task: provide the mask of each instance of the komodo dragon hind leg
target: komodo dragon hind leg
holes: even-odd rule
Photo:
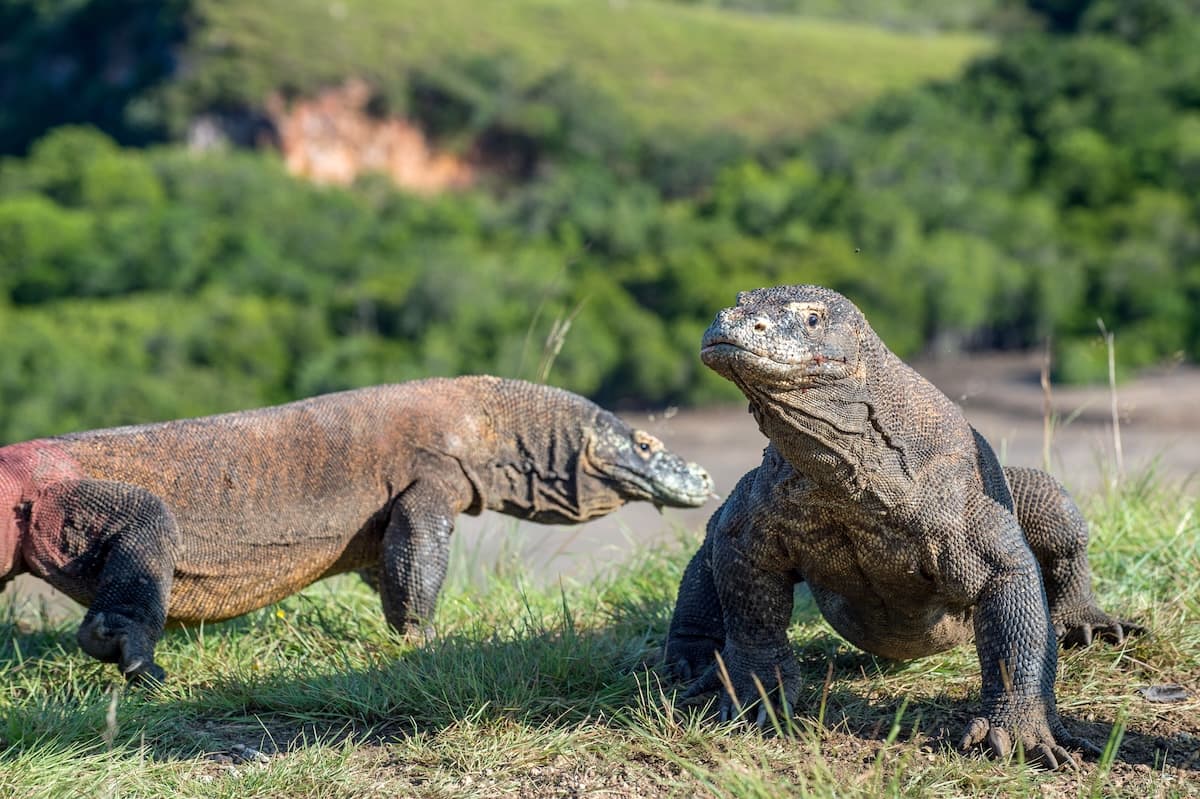
[[[1114,619],[1099,607],[1091,587],[1091,576],[1087,556],[1088,532],[1086,520],[1061,483],[1046,471],[1030,468],[1002,468],[988,442],[972,427],[977,449],[978,463],[986,492],[999,503],[1014,512],[1026,540],[1038,561],[1057,638],[1066,646],[1089,645],[1096,637],[1121,643],[1127,634],[1139,634],[1145,631],[1143,627]]]
[[[1113,618],[1098,606],[1091,584],[1091,575],[1087,555],[1088,533],[1087,523],[1078,507],[1058,480],[1048,473],[1037,469],[1009,467],[1004,470],[1012,491],[1018,521],[1041,567],[1052,619],[1058,638],[1065,646],[1090,645],[1095,637],[1120,644],[1127,635],[1144,633],[1143,627]]]
[[[75,597],[90,596],[89,609],[76,635],[82,650],[103,662],[115,662],[129,681],[164,681],[166,672],[154,662],[154,650],[165,623],[179,539],[175,518],[162,501],[155,495],[139,487],[119,482],[88,479],[63,481],[49,488],[38,502],[33,519],[35,532],[32,543],[39,570],[48,582]]]
[[[459,511],[449,491],[433,482],[418,482],[406,489],[396,500],[384,535],[382,557],[378,572],[378,585],[385,616],[391,626],[406,636],[418,636],[427,639],[433,636],[432,621],[438,594],[446,574],[449,556],[449,545],[455,517]]]

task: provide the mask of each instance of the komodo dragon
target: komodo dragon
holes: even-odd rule
[[[514,380],[478,376],[427,380],[334,393],[275,407],[194,419],[78,433],[0,447],[0,585],[26,569],[89,608],[78,632],[78,642],[92,657],[117,664],[126,677],[162,680],[165,674],[152,657],[165,623],[228,619],[275,602],[330,574],[375,567],[387,622],[404,633],[419,631],[432,614],[447,567],[449,541],[456,515],[489,509],[540,523],[576,523],[603,516],[633,499],[680,507],[701,506],[713,489],[708,473],[586,399],[563,390]]]
[[[982,672],[982,713],[965,728],[961,748],[980,746],[1003,757],[1019,743],[1029,757],[1051,768],[1073,760],[1067,747],[1094,748],[1068,734],[1057,716],[1054,691],[1058,639],[1087,645],[1095,635],[1120,641],[1137,627],[1119,623],[1097,607],[1090,585],[1086,522],[1058,481],[1036,469],[1002,469],[988,443],[966,422],[958,407],[885,347],[855,305],[834,291],[815,286],[785,286],[740,293],[735,307],[721,310],[702,338],[701,360],[743,390],[760,430],[770,439],[760,466],[746,474],[710,520],[705,541],[685,571],[666,645],[666,661],[683,679],[695,679],[687,695],[700,696],[721,686],[713,652],[720,651],[736,700],[723,690],[718,708],[722,718],[733,718],[759,704],[754,678],[791,708],[800,693],[799,667],[786,634],[793,605],[793,585],[805,580],[824,617],[849,642],[882,658],[907,659],[939,652],[974,638]],[[758,724],[764,723],[766,707],[758,706]]]

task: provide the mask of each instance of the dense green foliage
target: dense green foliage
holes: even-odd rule
[[[858,225],[860,246],[895,256],[911,234],[932,309],[924,331],[930,340],[948,332],[969,343],[1029,346],[1048,334],[1057,334],[1064,376],[1074,379],[1097,377],[1101,353],[1085,344],[1101,319],[1120,332],[1123,362],[1138,367],[1167,357],[1200,357],[1200,338],[1193,309],[1200,306],[1200,98],[1200,27],[1182,3],[1164,2],[1179,13],[1155,33],[1131,26],[1136,43],[1104,33],[1106,16],[1096,14],[1098,28],[1067,37],[1029,36],[1014,40],[994,56],[978,61],[960,81],[882,103],[820,134],[806,150],[820,166],[825,180],[851,187],[830,215]],[[971,291],[955,290],[954,279],[970,281]]]
[[[0,0],[0,153],[20,152],[46,128],[65,123],[93,123],[129,142],[144,142],[164,134],[164,115],[143,95],[170,75],[176,66],[176,47],[183,37],[188,0],[169,0],[151,3],[132,3],[119,0]]]
[[[0,441],[89,426],[243,407],[373,382],[479,370],[549,380],[612,404],[699,403],[737,395],[699,365],[694,349],[705,324],[740,289],[781,282],[816,281],[844,291],[862,306],[885,340],[903,356],[928,348],[1031,347],[1053,336],[1062,378],[1091,379],[1104,370],[1096,319],[1116,331],[1123,368],[1200,352],[1200,138],[1200,26],[1188,0],[1144,0],[1135,4],[1092,3],[1084,14],[1052,16],[1052,2],[1030,3],[1048,30],[1014,36],[954,81],[888,95],[802,139],[647,136],[647,118],[587,71],[537,64],[527,50],[429,61],[405,74],[401,104],[445,142],[484,148],[524,164],[485,188],[434,198],[412,197],[373,177],[349,189],[319,188],[291,178],[269,154],[219,152],[199,156],[174,146],[127,150],[91,128],[61,127],[0,165],[0,379]],[[184,79],[152,92],[196,113],[244,106],[309,45],[304,13],[255,16],[259,7],[208,1],[196,65]],[[279,90],[306,91],[373,57],[366,31],[384,27],[379,5],[364,0],[343,7],[359,34],[327,37],[325,48]],[[574,16],[548,14],[551,0],[531,0],[524,25],[546,17],[575,30]],[[269,20],[297,20],[290,37],[255,46]],[[736,14],[684,8],[714,30]],[[634,4],[647,23],[679,7]]]
[[[0,334],[7,346],[0,370],[0,436],[7,440],[89,424],[105,424],[252,405],[373,382],[474,370],[537,377],[545,340],[555,320],[571,318],[572,327],[554,365],[554,380],[598,396],[659,399],[704,390],[693,359],[679,355],[693,347],[698,321],[678,332],[604,275],[609,259],[584,254],[580,233],[557,223],[558,235],[521,231],[511,218],[517,212],[480,194],[416,200],[377,181],[353,191],[317,188],[290,178],[271,160],[253,155],[198,157],[176,149],[124,151],[93,130],[62,128],[39,143],[28,159],[6,163],[0,176]],[[620,222],[602,217],[592,221],[598,238]],[[622,197],[616,214],[635,215],[634,197]]]

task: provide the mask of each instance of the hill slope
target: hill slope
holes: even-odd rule
[[[234,103],[256,107],[273,91],[304,95],[353,75],[368,78],[390,102],[404,102],[406,77],[415,69],[432,70],[467,57],[497,56],[511,63],[511,83],[527,85],[568,66],[581,83],[598,89],[641,129],[729,130],[754,139],[802,133],[886,91],[956,74],[968,59],[990,46],[986,37],[963,34],[928,36],[890,32],[863,25],[795,18],[756,16],[718,9],[610,0],[442,0],[434,10],[422,0],[268,0],[252,4],[223,0],[198,0],[194,12],[201,23],[186,50],[193,68],[172,90],[175,108],[186,112]]]

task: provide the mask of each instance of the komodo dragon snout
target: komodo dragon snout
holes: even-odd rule
[[[644,431],[632,428],[610,413],[601,411],[595,422],[593,436],[583,454],[586,472],[612,489],[625,501],[638,500],[649,501],[659,506],[684,507],[700,507],[713,495],[714,485],[708,473],[696,463],[689,462],[667,449],[659,439]]]

